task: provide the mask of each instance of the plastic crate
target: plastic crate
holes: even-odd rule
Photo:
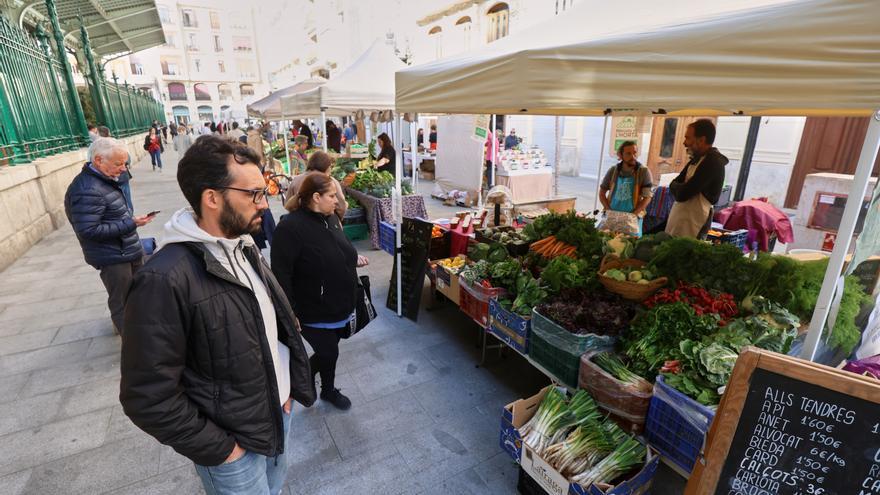
[[[519,352],[526,355],[528,351],[530,329],[531,327],[531,318],[525,318],[504,308],[495,298],[489,301],[489,332],[495,335],[507,345]]]
[[[344,233],[348,239],[352,241],[356,241],[366,239],[369,237],[369,229],[367,224],[363,223],[359,224],[351,224],[343,225],[343,229]]]
[[[749,232],[747,229],[742,229],[734,231],[719,229],[711,229],[722,233],[720,236],[709,234],[707,234],[707,240],[715,244],[726,243],[734,245],[743,250],[745,249]]]
[[[565,385],[574,389],[577,388],[580,368],[580,357],[589,350],[612,349],[616,339],[610,336],[601,336],[593,334],[579,335],[574,334],[542,315],[535,309],[532,316],[529,349],[529,356],[555,376]]]
[[[381,249],[390,254],[395,255],[396,237],[396,228],[395,224],[383,221],[379,221],[379,242]]]
[[[347,209],[343,217],[342,221],[343,225],[353,224],[357,224],[366,223],[366,218],[365,211],[362,207],[353,208]]]
[[[673,463],[686,473],[690,473],[704,445],[705,438],[715,414],[713,410],[700,404],[684,394],[665,384],[662,376],[658,376],[654,386],[654,392],[649,406],[645,432],[645,436],[649,444],[657,450],[665,458]]]
[[[488,328],[489,318],[489,301],[507,292],[502,288],[485,288],[479,285],[472,286],[460,280],[460,295],[459,306],[463,312],[484,328]]]

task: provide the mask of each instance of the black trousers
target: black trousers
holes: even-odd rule
[[[123,320],[125,304],[134,274],[144,261],[138,259],[137,261],[108,265],[100,268],[100,277],[108,294],[108,307],[111,313],[111,319],[115,327],[117,332],[122,333],[123,329]]]
[[[317,373],[321,376],[322,392],[331,392],[335,387],[335,377],[336,365],[339,354],[339,349],[338,344],[341,338],[342,329],[334,329],[314,328],[306,325],[301,325],[302,330],[301,334],[311,346],[315,352],[310,358],[310,364],[313,374]]]

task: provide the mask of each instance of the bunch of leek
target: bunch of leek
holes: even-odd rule
[[[552,434],[556,432],[560,423],[567,421],[571,414],[568,408],[564,394],[554,387],[547,391],[547,393],[540,404],[538,409],[534,416],[519,430],[524,443],[537,451],[539,446],[548,440]]]
[[[646,447],[633,438],[628,436],[625,440],[606,457],[587,470],[570,479],[586,488],[600,482],[609,483],[619,476],[644,462],[646,455]]]
[[[638,385],[644,380],[628,369],[622,361],[615,355],[607,352],[603,352],[592,357],[592,361],[615,378],[627,384]]]
[[[545,459],[567,478],[575,474],[584,472],[610,453],[615,447],[626,439],[627,434],[611,421],[600,422],[592,421],[578,427],[567,437],[565,441],[548,447],[545,452]]]

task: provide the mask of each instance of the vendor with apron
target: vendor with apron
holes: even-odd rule
[[[645,211],[652,197],[652,176],[650,170],[637,161],[638,149],[635,141],[625,141],[618,148],[618,155],[620,162],[614,167],[608,170],[600,186],[599,199],[606,212],[611,211],[632,214],[632,220],[638,224],[637,232],[631,232],[639,237],[642,232],[642,223]]]
[[[710,225],[713,212],[713,205],[718,202],[725,179],[725,166],[730,161],[713,146],[716,130],[714,123],[708,119],[700,119],[690,124],[686,130],[684,144],[692,158],[675,180],[669,185],[669,190],[675,200],[669,215],[665,231],[673,236],[698,238],[706,233]]]

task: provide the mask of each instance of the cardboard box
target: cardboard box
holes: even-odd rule
[[[645,465],[635,475],[613,487],[608,485],[594,485],[586,489],[575,483],[569,483],[567,479],[522,442],[518,429],[524,425],[536,412],[545,395],[552,385],[544,388],[532,397],[515,401],[507,405],[502,412],[500,446],[519,463],[525,472],[535,480],[549,495],[642,495],[648,493],[659,463],[659,456],[649,447]]]
[[[489,305],[489,331],[510,347],[522,354],[528,354],[529,334],[531,326],[531,318],[525,318],[504,308],[496,299],[491,299]]]
[[[435,264],[436,270],[436,289],[439,292],[452,302],[457,305],[460,303],[460,293],[459,276],[450,272],[442,266],[438,264]]]

